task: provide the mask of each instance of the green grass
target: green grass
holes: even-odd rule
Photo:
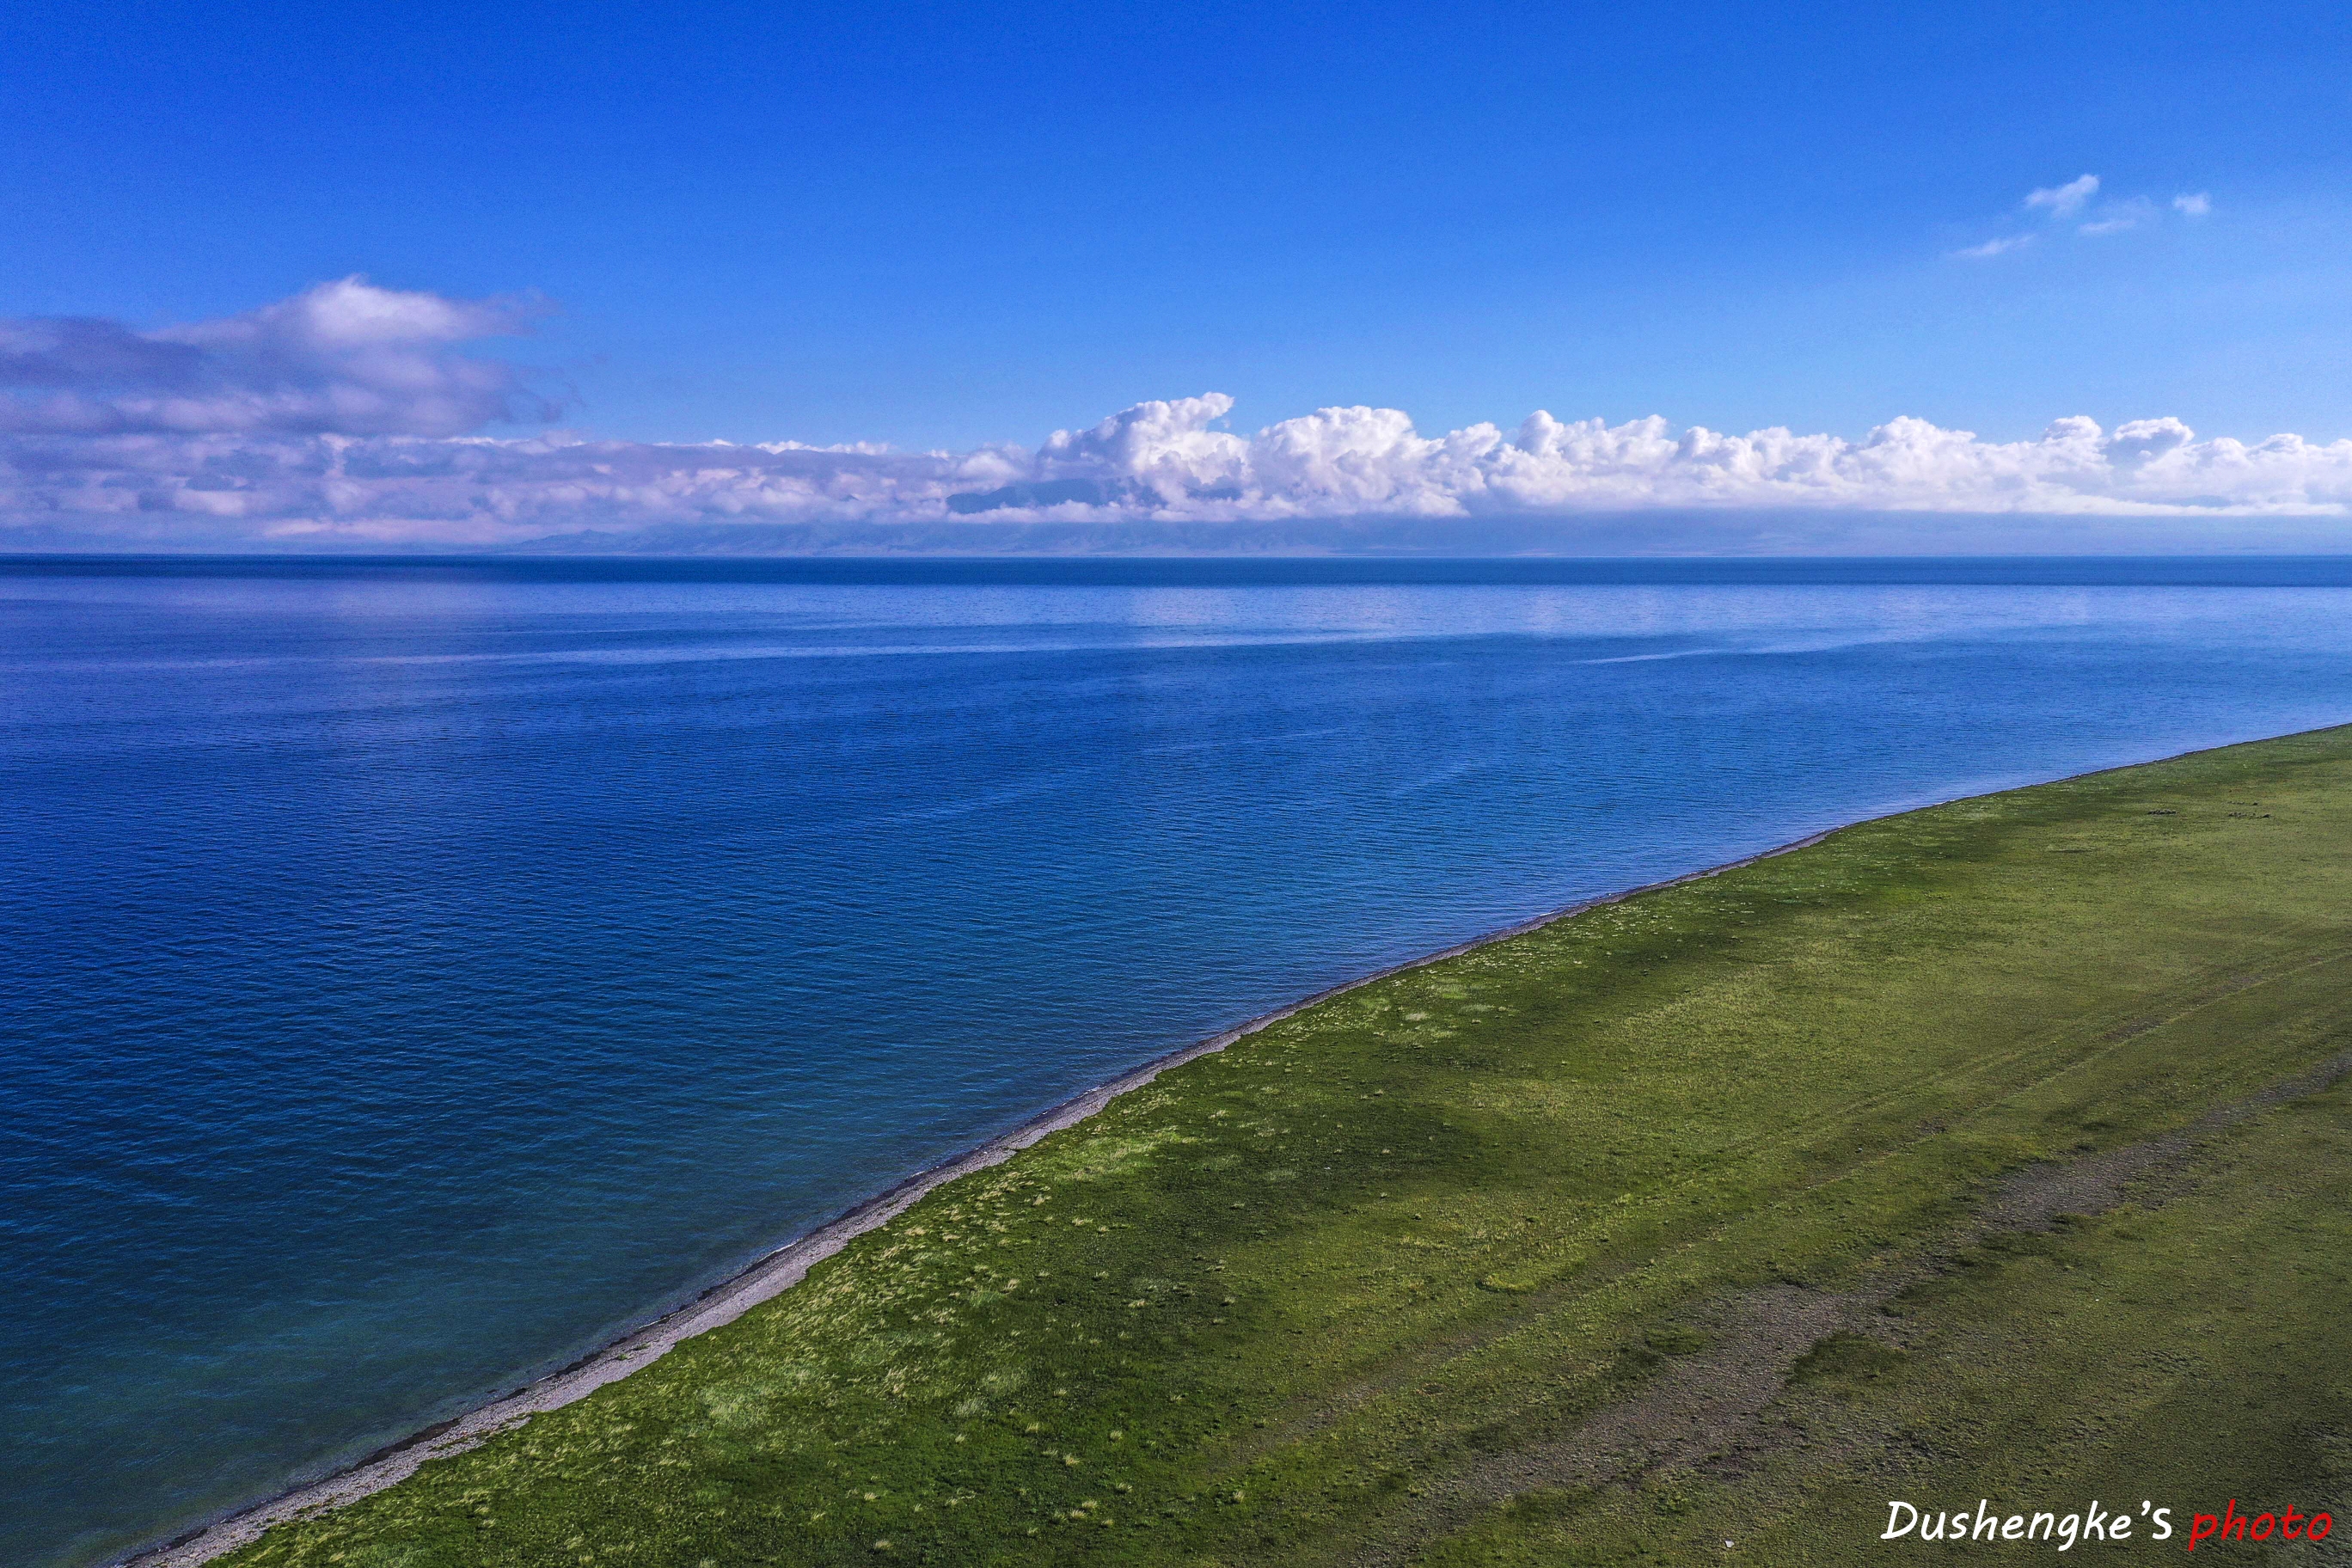
[[[1819,847],[1607,908],[1341,995],[1185,1068],[1011,1161],[941,1190],[772,1301],[625,1380],[338,1513],[275,1531],[226,1562],[266,1564],[1231,1563],[1838,1563],[1927,1548],[1876,1541],[1894,1497],[1928,1508],[2169,1504],[2177,1522],[2223,1501],[2352,1510],[2352,1094],[2305,1076],[2352,1046],[2352,729],[2292,738],[1944,806],[1843,831]]]

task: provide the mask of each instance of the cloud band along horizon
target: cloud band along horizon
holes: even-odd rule
[[[1616,424],[1532,413],[1510,429],[1487,422],[1427,437],[1399,409],[1331,405],[1244,434],[1220,428],[1234,401],[1220,393],[1139,403],[1085,429],[1055,431],[1034,447],[996,443],[962,452],[896,450],[877,445],[639,443],[555,431],[489,436],[491,426],[551,423],[562,411],[511,364],[467,353],[467,344],[525,332],[542,306],[529,298],[470,301],[380,288],[353,276],[234,318],[144,331],[99,318],[0,321],[0,541],[62,537],[132,547],[508,547],[587,531],[612,536],[691,525],[723,542],[729,525],[834,523],[1256,523],[1362,518],[1454,521],[1677,511],[1812,510],[2152,519],[2343,518],[2352,511],[2352,440],[2200,438],[2176,417],[2138,418],[2107,430],[2087,416],[2059,418],[2036,439],[1999,443],[1910,417],[1891,418],[1858,440],[1772,427],[1735,436],[1648,416]]]

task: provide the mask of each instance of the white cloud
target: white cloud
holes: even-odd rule
[[[2131,200],[2104,204],[2094,220],[2079,225],[2077,232],[2087,237],[2122,232],[2138,226],[2141,223],[2154,220],[2158,215],[2156,206],[2143,197]]]
[[[452,436],[514,417],[552,418],[555,408],[528,393],[511,366],[457,353],[457,344],[523,331],[531,307],[516,300],[464,301],[375,287],[355,275],[240,316],[144,332],[100,318],[0,320],[0,431],[90,436],[140,433]]]
[[[2101,183],[2096,175],[2087,173],[2062,185],[2033,190],[2024,198],[2023,205],[2027,209],[2044,208],[2056,219],[2069,218],[2080,212],[2090,198],[2099,191]]]
[[[2144,196],[2107,200],[2092,208],[2090,203],[2102,188],[2098,176],[2087,173],[2068,184],[2030,191],[2021,205],[2026,211],[2042,211],[2052,225],[2084,218],[2074,226],[2077,236],[2095,237],[2121,233],[2157,222],[2164,214],[2155,202]],[[1949,253],[1956,258],[1978,259],[1988,258],[2034,244],[2036,233],[2003,235]],[[2170,206],[2182,216],[2193,219],[2209,216],[2212,208],[2209,194],[2175,195]]]
[[[647,444],[550,434],[499,439],[470,432],[529,402],[505,371],[478,384],[453,348],[475,334],[515,330],[509,308],[403,295],[349,279],[228,321],[145,334],[107,321],[0,322],[0,378],[18,411],[76,396],[107,419],[16,417],[0,432],[0,542],[65,538],[133,545],[511,546],[585,534],[625,549],[632,534],[686,526],[719,549],[734,524],[924,525],[935,531],[971,521],[1069,521],[1133,526],[1375,518],[1423,520],[1435,531],[1459,520],[1783,511],[2150,518],[2352,518],[2352,441],[2200,439],[2176,418],[2134,420],[2108,432],[2085,416],[2060,419],[2034,440],[1994,442],[1915,418],[1894,418],[1857,440],[1774,427],[1738,435],[1649,419],[1563,421],[1538,410],[1509,431],[1488,422],[1425,437],[1402,410],[1331,406],[1244,433],[1221,428],[1234,403],[1221,393],[1139,404],[1082,430],[1054,432],[1034,450],[1004,444],[961,453],[904,453],[876,446]],[[199,408],[176,423],[152,406],[175,396]],[[289,401],[309,413],[247,416]]]

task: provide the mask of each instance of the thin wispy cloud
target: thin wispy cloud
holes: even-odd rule
[[[2143,197],[2105,204],[2093,220],[2078,225],[2076,232],[2088,237],[2125,232],[2157,218],[2160,215],[2153,204]]]
[[[2028,210],[2045,209],[2054,217],[2063,219],[2075,216],[2100,189],[2101,183],[2097,175],[2087,173],[2062,185],[2033,190],[2024,198],[2023,205]]]
[[[1955,256],[1972,258],[1986,258],[2033,245],[2036,240],[2036,236],[2024,235],[1999,237],[1954,251]]]
[[[1425,437],[1403,410],[1330,406],[1246,432],[1225,428],[1234,400],[1221,394],[1146,402],[1039,443],[917,453],[874,446],[674,444],[482,433],[499,422],[554,412],[505,367],[464,358],[462,344],[518,330],[510,307],[383,290],[350,279],[227,321],[142,333],[112,321],[0,321],[0,369],[11,411],[0,433],[0,549],[12,528],[142,545],[511,546],[589,534],[617,549],[645,531],[694,524],[719,541],[733,524],[1015,521],[1175,523],[1365,518],[1448,520],[1754,509],[2126,516],[2352,516],[2352,441],[2200,439],[2177,418],[2139,419],[2108,431],[2086,416],[2060,419],[2032,440],[1995,442],[1916,418],[1893,418],[1857,439],[1772,427],[1737,435],[1651,418],[1562,420],[1539,410],[1509,427],[1486,422]]]
[[[1983,260],[2031,247],[2042,233],[2065,231],[2058,226],[2070,226],[2074,235],[2094,237],[2120,234],[2159,222],[2165,211],[2146,195],[2094,202],[2103,189],[2100,176],[2087,173],[2070,182],[2030,191],[2019,205],[2026,221],[2041,220],[2035,227],[1997,236],[1948,253],[1955,258]],[[2209,193],[2178,195],[2170,200],[2170,210],[2188,219],[2209,216],[2213,207]]]

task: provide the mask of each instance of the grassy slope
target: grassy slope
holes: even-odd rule
[[[1163,1562],[1236,1563],[1705,1561],[1830,1562],[1878,1555],[1886,1500],[2070,1509],[2094,1497],[2210,1507],[2230,1495],[2310,1508],[2352,1501],[2352,1096],[2342,1083],[2180,1130],[2352,1047],[2352,729],[1970,801],[1844,831],[1821,847],[1603,910],[1349,994],[1181,1070],[1001,1167],[948,1187],[768,1305],[627,1380],[335,1516],[272,1532],[233,1563],[373,1564]]]

